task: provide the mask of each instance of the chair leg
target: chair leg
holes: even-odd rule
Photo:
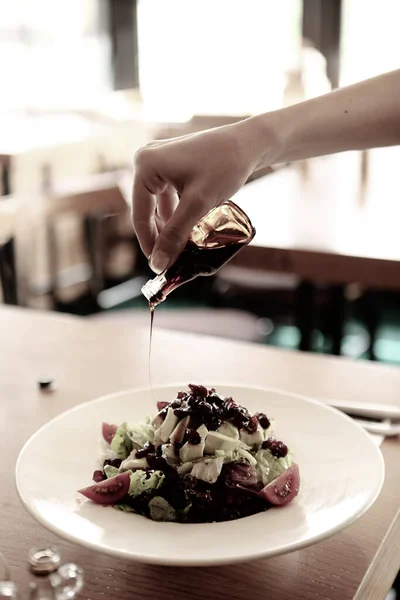
[[[49,278],[49,296],[50,296],[53,309],[55,309],[57,305],[57,288],[58,279],[57,275],[58,269],[58,251],[56,239],[55,225],[53,221],[49,219],[46,225],[47,251]]]
[[[377,331],[380,321],[382,306],[382,293],[375,291],[368,291],[363,299],[362,308],[364,315],[365,324],[369,335],[369,339],[368,356],[370,360],[377,360],[374,349],[377,335]]]
[[[315,302],[315,285],[309,281],[303,281],[299,286],[297,290],[296,315],[297,326],[298,326],[300,333],[300,340],[299,349],[303,351],[312,351],[312,337],[315,324],[316,309]]]
[[[10,170],[9,165],[3,165],[2,171],[1,174],[1,186],[2,188],[1,195],[6,196],[10,194],[11,193],[10,178]]]
[[[90,262],[92,270],[91,285],[90,285],[93,298],[96,298],[99,293],[104,290],[104,271],[103,267],[104,247],[104,216],[102,215],[93,214],[86,217],[84,223],[86,240]]]
[[[333,345],[332,348],[332,354],[337,356],[341,355],[341,349],[343,334],[346,312],[346,308],[345,287],[342,285],[336,285],[331,288],[332,307],[331,328]]]
[[[15,259],[14,239],[11,239],[0,247],[0,279],[3,291],[4,303],[11,305],[18,305],[17,282]]]

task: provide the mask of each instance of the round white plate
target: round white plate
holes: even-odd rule
[[[59,416],[40,429],[26,444],[20,454],[16,468],[16,483],[20,498],[30,513],[44,526],[72,542],[103,553],[147,563],[188,566],[227,564],[286,553],[320,541],[350,525],[370,507],[379,494],[384,478],[384,465],[381,453],[366,433],[349,418],[335,410],[310,400],[278,391],[234,386],[214,385],[220,394],[230,396],[253,412],[261,411],[276,419],[276,436],[292,447],[300,469],[301,483],[299,495],[291,504],[231,522],[195,524],[157,523],[135,514],[120,512],[110,507],[103,507],[81,499],[75,491],[90,484],[98,456],[102,422],[137,421],[154,412],[155,403],[149,390],[133,390],[98,399],[79,406]],[[155,389],[155,400],[172,401],[179,389],[187,389],[185,384]]]

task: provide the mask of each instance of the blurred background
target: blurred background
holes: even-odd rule
[[[149,310],[140,288],[152,275],[140,251],[129,220],[133,153],[146,142],[213,127],[298,102],[400,66],[399,3],[387,0],[191,0],[0,0],[0,157],[1,179],[0,218],[0,262],[1,302],[37,309],[65,312],[91,319],[113,319],[133,328],[149,323]],[[400,245],[398,227],[400,220],[399,147],[360,153],[349,153],[274,167],[247,183],[235,198],[258,228],[255,241],[214,277],[198,280],[175,291],[157,311],[156,326],[233,338],[287,348],[400,364]]]

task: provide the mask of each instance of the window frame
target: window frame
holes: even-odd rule
[[[115,90],[134,89],[140,89],[139,80],[138,41],[137,14],[137,0],[109,0],[109,14],[110,32],[112,48],[112,62],[113,84]]]
[[[333,88],[338,87],[340,78],[340,55],[342,12],[342,0],[303,0],[303,38],[310,40],[326,59],[327,63],[327,75],[331,83]]]

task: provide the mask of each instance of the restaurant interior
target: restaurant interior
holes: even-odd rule
[[[4,303],[81,315],[88,318],[125,320],[131,327],[148,321],[147,303],[140,288],[152,274],[138,245],[129,217],[133,155],[145,143],[206,129],[308,99],[396,67],[399,49],[395,30],[397,3],[379,3],[379,12],[386,14],[385,28],[375,26],[377,5],[354,0],[323,3],[318,13],[315,1],[290,0],[272,8],[270,2],[254,2],[254,10],[244,10],[240,3],[208,3],[107,1],[29,2],[2,2],[0,53],[3,77],[1,102],[2,238],[2,295]],[[397,166],[400,150],[395,147],[314,159],[276,166],[247,183],[236,199],[257,225],[258,256],[244,255],[240,265],[228,265],[212,278],[180,288],[158,311],[158,326],[244,340],[274,346],[397,364],[400,360],[400,316],[396,280],[377,265],[376,260],[399,261],[398,238]]]
[[[131,331],[150,326],[149,304],[140,289],[154,274],[141,250],[130,219],[134,153],[145,144],[209,129],[316,97],[332,90],[398,68],[400,56],[400,4],[392,0],[125,0],[0,0],[0,70],[2,81],[0,100],[0,303],[33,311],[71,315],[88,321],[120,325]],[[233,199],[255,223],[257,235],[238,257],[208,278],[201,277],[175,290],[155,311],[154,328],[315,354],[341,356],[357,361],[400,367],[400,206],[398,177],[400,146],[344,153],[271,166],[251,177]],[[387,598],[396,599],[394,588]]]

